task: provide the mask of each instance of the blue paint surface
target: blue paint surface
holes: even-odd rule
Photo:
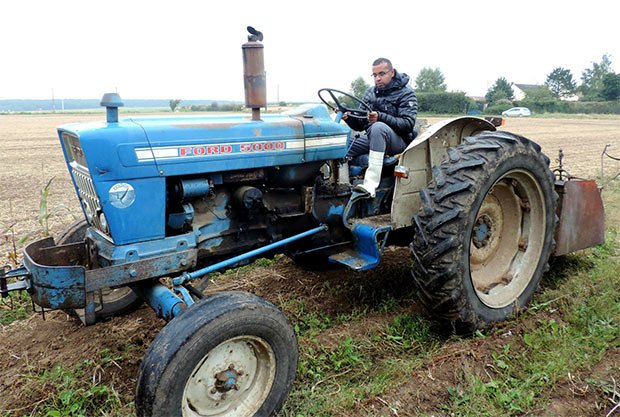
[[[118,246],[165,238],[166,212],[166,177],[202,174],[212,175],[215,184],[221,172],[264,167],[283,166],[344,157],[350,129],[331,120],[325,107],[321,105],[307,105],[286,114],[263,115],[261,121],[252,121],[248,115],[211,116],[138,117],[121,119],[118,123],[95,122],[63,125],[58,130],[64,154],[77,192],[80,187],[75,178],[76,172],[92,181],[92,187],[107,221],[113,242]],[[130,184],[135,190],[135,201],[129,207],[119,208],[110,204],[109,190],[120,182]],[[203,232],[210,234],[228,226],[223,223]]]

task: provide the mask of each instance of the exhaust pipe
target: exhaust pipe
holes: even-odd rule
[[[250,34],[248,37],[248,42],[242,45],[243,56],[244,74],[245,108],[252,108],[252,121],[260,121],[260,108],[267,106],[266,93],[266,77],[264,67],[264,45],[260,43],[263,39],[263,33],[248,25],[247,29]]]
[[[106,119],[107,123],[118,123],[118,107],[122,107],[124,105],[122,101],[120,96],[116,93],[105,93],[101,100],[100,105],[106,107]]]

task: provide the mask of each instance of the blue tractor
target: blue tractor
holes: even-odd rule
[[[256,258],[283,252],[302,265],[339,264],[362,272],[378,266],[386,245],[410,246],[412,274],[422,304],[430,314],[464,334],[505,319],[528,304],[552,255],[560,255],[600,243],[603,235],[603,214],[599,191],[592,181],[571,181],[549,170],[549,160],[534,141],[500,130],[483,118],[463,117],[438,123],[421,132],[401,155],[386,159],[376,198],[360,199],[351,191],[365,167],[342,160],[355,133],[339,121],[344,111],[366,118],[363,107],[352,109],[343,104],[341,92],[325,88],[319,95],[336,113],[335,119],[324,104],[304,105],[282,114],[260,114],[266,103],[262,34],[253,30],[243,49],[247,106],[253,113],[233,116],[117,117],[122,102],[117,94],[106,94],[101,101],[107,110],[106,121],[64,125],[58,129],[59,140],[85,217],[56,240],[49,237],[26,246],[23,267],[0,273],[1,294],[26,289],[41,308],[67,310],[87,324],[131,310],[145,301],[168,322],[150,346],[141,365],[137,382],[136,407],[138,416],[268,416],[281,408],[293,383],[299,357],[293,327],[275,306],[256,296],[236,291],[204,297],[205,275],[247,263]]]

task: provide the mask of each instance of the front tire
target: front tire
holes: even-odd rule
[[[548,166],[550,162],[537,144],[525,138],[505,132],[484,132],[476,136],[468,138],[458,147],[449,149],[447,160],[433,168],[433,181],[421,193],[422,207],[413,220],[414,238],[410,247],[413,260],[412,274],[417,288],[420,301],[431,314],[440,319],[451,323],[457,332],[468,333],[506,319],[529,302],[537,288],[554,246],[557,195],[554,189],[554,178]]]
[[[187,417],[210,416],[244,417],[249,416],[270,416],[281,408],[292,386],[297,368],[298,354],[296,336],[286,317],[273,305],[255,295],[240,293],[220,293],[196,303],[180,316],[171,321],[158,335],[147,351],[139,371],[136,394],[137,416],[142,417]]]

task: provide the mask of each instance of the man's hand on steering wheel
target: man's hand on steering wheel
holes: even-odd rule
[[[354,96],[338,90],[329,88],[323,88],[318,91],[318,95],[322,102],[332,110],[337,112],[341,112],[343,120],[345,120],[349,117],[372,122],[371,117],[378,119],[378,113],[373,111],[368,104]],[[345,106],[341,101],[342,97],[337,97],[335,93],[347,97],[360,104],[360,109],[355,109]],[[323,93],[329,94],[336,106],[336,108],[323,97]],[[375,116],[370,116],[374,113]]]
[[[367,113],[367,119],[369,123],[373,123],[377,122],[379,117],[379,113],[375,111],[373,111]],[[342,120],[346,120],[348,118],[349,114],[349,112],[345,112],[342,116]]]

